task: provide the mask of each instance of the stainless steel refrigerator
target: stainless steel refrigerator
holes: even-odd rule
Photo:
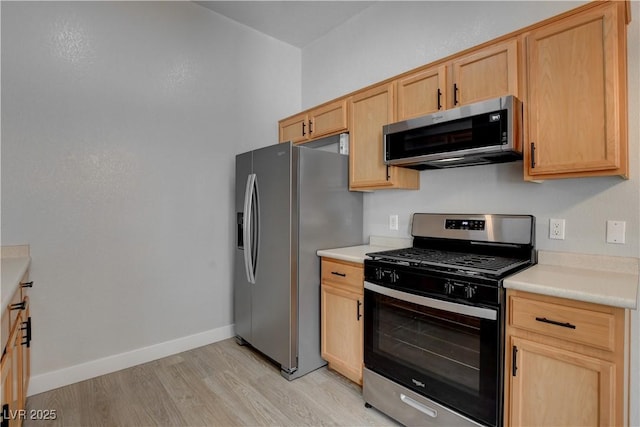
[[[322,249],[363,244],[362,216],[362,194],[348,191],[348,156],[334,152],[282,143],[236,156],[236,232],[234,286],[234,305],[235,331],[238,342],[242,344],[248,343],[280,366],[282,375],[289,380],[299,377],[326,364],[320,354],[320,263],[315,251]]]

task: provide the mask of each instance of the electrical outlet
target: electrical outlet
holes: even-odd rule
[[[565,240],[565,219],[555,219],[551,218],[549,225],[549,239]]]
[[[625,221],[607,220],[607,230],[606,239],[607,243],[621,244],[625,244],[625,229],[626,223]]]
[[[389,229],[392,230],[397,230],[399,229],[398,222],[398,215],[393,214],[395,215],[389,215]]]

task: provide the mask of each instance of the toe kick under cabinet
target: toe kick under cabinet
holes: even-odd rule
[[[505,356],[505,426],[628,426],[627,389],[625,378],[625,369],[628,362],[625,352],[625,339],[628,333],[628,311],[624,309],[535,294],[509,289],[507,295],[507,316]]]
[[[328,362],[329,368],[338,372],[358,384],[362,385],[363,347],[363,297],[364,293],[363,264],[349,262],[323,257],[321,264],[321,356]]]

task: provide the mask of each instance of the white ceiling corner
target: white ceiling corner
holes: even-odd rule
[[[374,1],[251,1],[237,0],[235,1],[195,1],[195,2],[215,12],[258,31],[299,48],[303,48],[353,17],[374,3]]]

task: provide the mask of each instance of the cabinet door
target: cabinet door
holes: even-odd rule
[[[26,398],[30,377],[30,351],[31,329],[31,323],[29,299],[26,295],[24,298],[25,304],[25,309],[21,317],[20,331],[21,351],[22,354],[21,361],[22,399],[22,408],[26,407]]]
[[[505,95],[514,95],[518,98],[518,42],[516,38],[507,42],[485,48],[455,60],[452,63],[453,90],[452,95],[452,107],[455,107]]]
[[[2,372],[2,407],[3,415],[8,416],[8,426],[10,427],[22,425],[22,419],[20,411],[24,409],[24,404],[22,380],[22,354],[21,337],[19,325],[12,329],[6,349],[5,353],[2,358],[2,363],[0,368]],[[22,318],[18,316],[18,322]]]
[[[294,143],[303,142],[309,139],[308,118],[306,113],[302,113],[279,122],[279,142],[286,142],[290,141]]]
[[[395,121],[395,104],[394,83],[380,85],[357,94],[351,98],[349,108],[350,150],[350,189],[371,190],[385,188],[402,188],[415,189],[419,188],[418,172],[414,170],[384,165],[382,131],[382,126]]]
[[[310,111],[309,114],[309,131],[312,138],[316,138],[337,133],[342,132],[347,130],[347,104],[345,98]]]
[[[614,374],[615,368],[613,363],[520,338],[511,337],[511,347],[515,354],[515,376],[511,372],[510,426],[615,426],[615,381]]]
[[[446,66],[440,66],[418,72],[402,78],[397,81],[398,96],[397,97],[397,120],[400,121],[435,112],[442,109],[446,108]]]
[[[526,38],[529,69],[528,82],[529,103],[527,116],[528,144],[525,150],[526,177],[530,179],[554,178],[595,175],[627,175],[626,132],[626,29],[624,24],[623,3],[611,2],[558,22],[540,28],[530,33]]]
[[[7,346],[1,360],[0,367],[2,392],[0,393],[2,397],[1,404],[1,416],[8,416],[10,415],[9,411],[15,411],[17,408],[13,400],[13,365],[14,361],[13,352],[13,347],[11,344],[13,339],[13,335],[12,333],[9,340],[7,340]]]
[[[362,312],[363,295],[345,290],[323,283],[321,287],[321,304],[322,308],[321,323],[321,339],[322,357],[328,362],[330,367],[337,370],[348,378],[357,383],[362,385],[363,343],[363,325]]]

